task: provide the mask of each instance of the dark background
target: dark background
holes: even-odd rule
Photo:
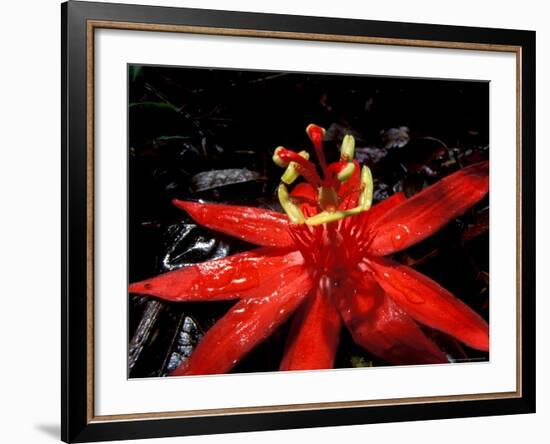
[[[186,213],[171,206],[171,198],[198,199],[279,209],[274,193],[282,171],[271,162],[272,150],[280,144],[295,150],[310,148],[304,129],[311,122],[327,127],[329,140],[325,151],[329,161],[336,158],[342,134],[353,133],[357,142],[357,158],[371,167],[375,180],[375,200],[382,200],[400,189],[410,196],[446,175],[489,156],[489,86],[487,82],[416,79],[145,66],[131,65],[129,73],[129,281],[133,282],[190,264],[224,256],[251,248],[248,244],[195,225]],[[129,302],[129,377],[162,376],[188,355],[206,331],[233,303],[171,303],[131,294]],[[396,259],[413,266],[434,279],[487,319],[489,307],[488,274],[488,201],[487,197],[467,213],[424,242],[396,255]],[[233,372],[277,370],[288,329],[287,322],[236,367]],[[335,363],[335,367],[355,367],[387,364],[355,345],[344,330]],[[426,328],[427,333],[457,362],[487,360],[489,354],[470,349],[446,335]]]

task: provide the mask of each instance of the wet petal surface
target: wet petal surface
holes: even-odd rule
[[[235,237],[260,246],[293,247],[293,242],[288,232],[288,217],[281,213],[264,209],[251,207],[201,203],[186,201],[181,201],[176,199],[172,202],[179,208],[184,210],[198,223],[206,227]]]
[[[297,266],[290,269],[264,283],[262,289],[265,294],[261,297],[242,300],[232,307],[206,334],[189,359],[171,374],[175,376],[182,375],[201,375],[223,373],[228,372],[242,358],[258,344],[271,335],[277,327],[283,323],[296,309],[310,290],[312,284],[309,276],[301,266]]]
[[[308,370],[332,368],[339,341],[341,325],[340,315],[333,303],[332,298],[326,288],[317,287],[309,296],[298,310],[293,319],[283,358],[279,370]]]
[[[489,328],[485,320],[465,304],[428,277],[408,267],[387,259],[377,258],[369,261],[369,265],[374,272],[378,283],[397,304],[415,319],[425,325],[442,331],[453,336],[471,347],[485,351],[489,351]]]
[[[374,233],[374,239],[369,250],[373,254],[383,256],[402,250],[430,236],[452,220],[463,213],[486,195],[489,189],[489,167],[488,162],[481,162],[460,170],[444,178],[390,210],[373,224],[371,228]]]
[[[444,363],[448,361],[443,352],[424,334],[420,328],[402,309],[398,307],[370,277],[363,276],[360,283],[356,280],[356,287],[352,281],[340,288],[337,293],[337,304],[342,317],[355,342],[377,356],[393,364],[400,365]]]
[[[283,252],[267,248],[262,248],[219,259],[202,263],[159,275],[150,279],[131,284],[128,292],[150,295],[172,301],[202,301],[223,300],[261,295],[263,282],[293,266],[304,263],[302,257],[298,252]]]

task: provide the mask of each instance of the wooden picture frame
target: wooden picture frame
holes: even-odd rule
[[[62,439],[66,442],[81,442],[311,427],[527,413],[535,412],[535,32],[524,31],[281,15],[69,1],[62,5],[62,268]],[[516,391],[425,397],[406,397],[394,399],[277,405],[148,413],[96,415],[94,409],[94,199],[94,108],[94,33],[99,29],[151,32],[281,39],[287,41],[309,41],[423,48],[458,49],[491,53],[502,52],[516,55],[516,146],[517,212],[516,225],[517,317],[516,321],[517,343]]]

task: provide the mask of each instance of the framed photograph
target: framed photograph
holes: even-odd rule
[[[524,413],[535,412],[535,32],[524,31],[68,1],[62,5],[62,163],[63,229],[62,300],[62,440],[78,442]]]

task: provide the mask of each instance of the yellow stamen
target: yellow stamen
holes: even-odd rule
[[[355,170],[355,164],[352,162],[348,162],[346,166],[337,174],[337,179],[341,182],[346,182],[353,174]]]
[[[279,201],[283,209],[289,217],[290,221],[297,224],[301,224],[305,222],[305,218],[300,208],[292,202],[287,189],[284,184],[280,184],[278,188],[278,195]]]
[[[298,164],[295,162],[290,162],[287,167],[287,168],[281,178],[282,181],[288,185],[292,184],[300,175],[298,168]],[[305,151],[298,152],[298,154],[307,160],[309,160],[309,153]]]
[[[373,180],[371,171],[367,166],[363,166],[361,173],[361,181],[362,189],[359,198],[358,206],[354,208],[347,210],[328,211],[326,210],[321,212],[305,220],[306,225],[319,225],[334,222],[350,216],[356,215],[368,210],[372,206],[373,192]],[[321,187],[320,194],[320,200],[322,197],[321,192],[325,189]],[[327,190],[326,194],[330,195]]]
[[[351,216],[356,215],[364,211],[361,207],[357,207],[349,210],[340,210],[332,212],[324,211],[316,215],[306,219],[305,224],[314,226],[329,223],[334,222],[345,218]]]
[[[369,210],[372,204],[374,187],[372,174],[368,166],[363,166],[360,173],[361,190],[359,196],[357,207],[346,210],[338,210],[338,206],[342,203],[335,188],[331,186],[319,186],[319,182],[324,183],[313,170],[307,172],[315,175],[313,182],[318,186],[318,206],[323,211],[306,219],[299,206],[292,201],[286,186],[295,182],[301,176],[300,171],[305,172],[297,161],[284,161],[279,154],[284,147],[276,147],[273,156],[274,163],[286,169],[281,178],[282,183],[278,187],[277,193],[281,205],[292,223],[301,224],[305,223],[314,226],[334,222],[360,213]],[[355,140],[352,135],[346,134],[343,139],[340,149],[340,161],[347,163],[336,176],[339,182],[347,182],[355,172],[356,166],[354,162]],[[327,167],[322,150],[322,139],[325,134],[325,129],[312,124],[305,129],[314,144],[323,169],[326,173]],[[306,151],[302,151],[297,154],[307,161],[309,161],[309,155]],[[330,167],[335,168],[336,164]],[[305,163],[309,167],[309,162]]]
[[[373,179],[371,171],[367,166],[363,166],[361,173],[361,181],[362,189],[361,193],[359,197],[359,207],[364,211],[365,211],[371,208],[373,197],[373,187],[374,189]]]
[[[351,161],[354,159],[355,141],[354,137],[348,134],[344,136],[340,149],[340,159],[346,161]]]

